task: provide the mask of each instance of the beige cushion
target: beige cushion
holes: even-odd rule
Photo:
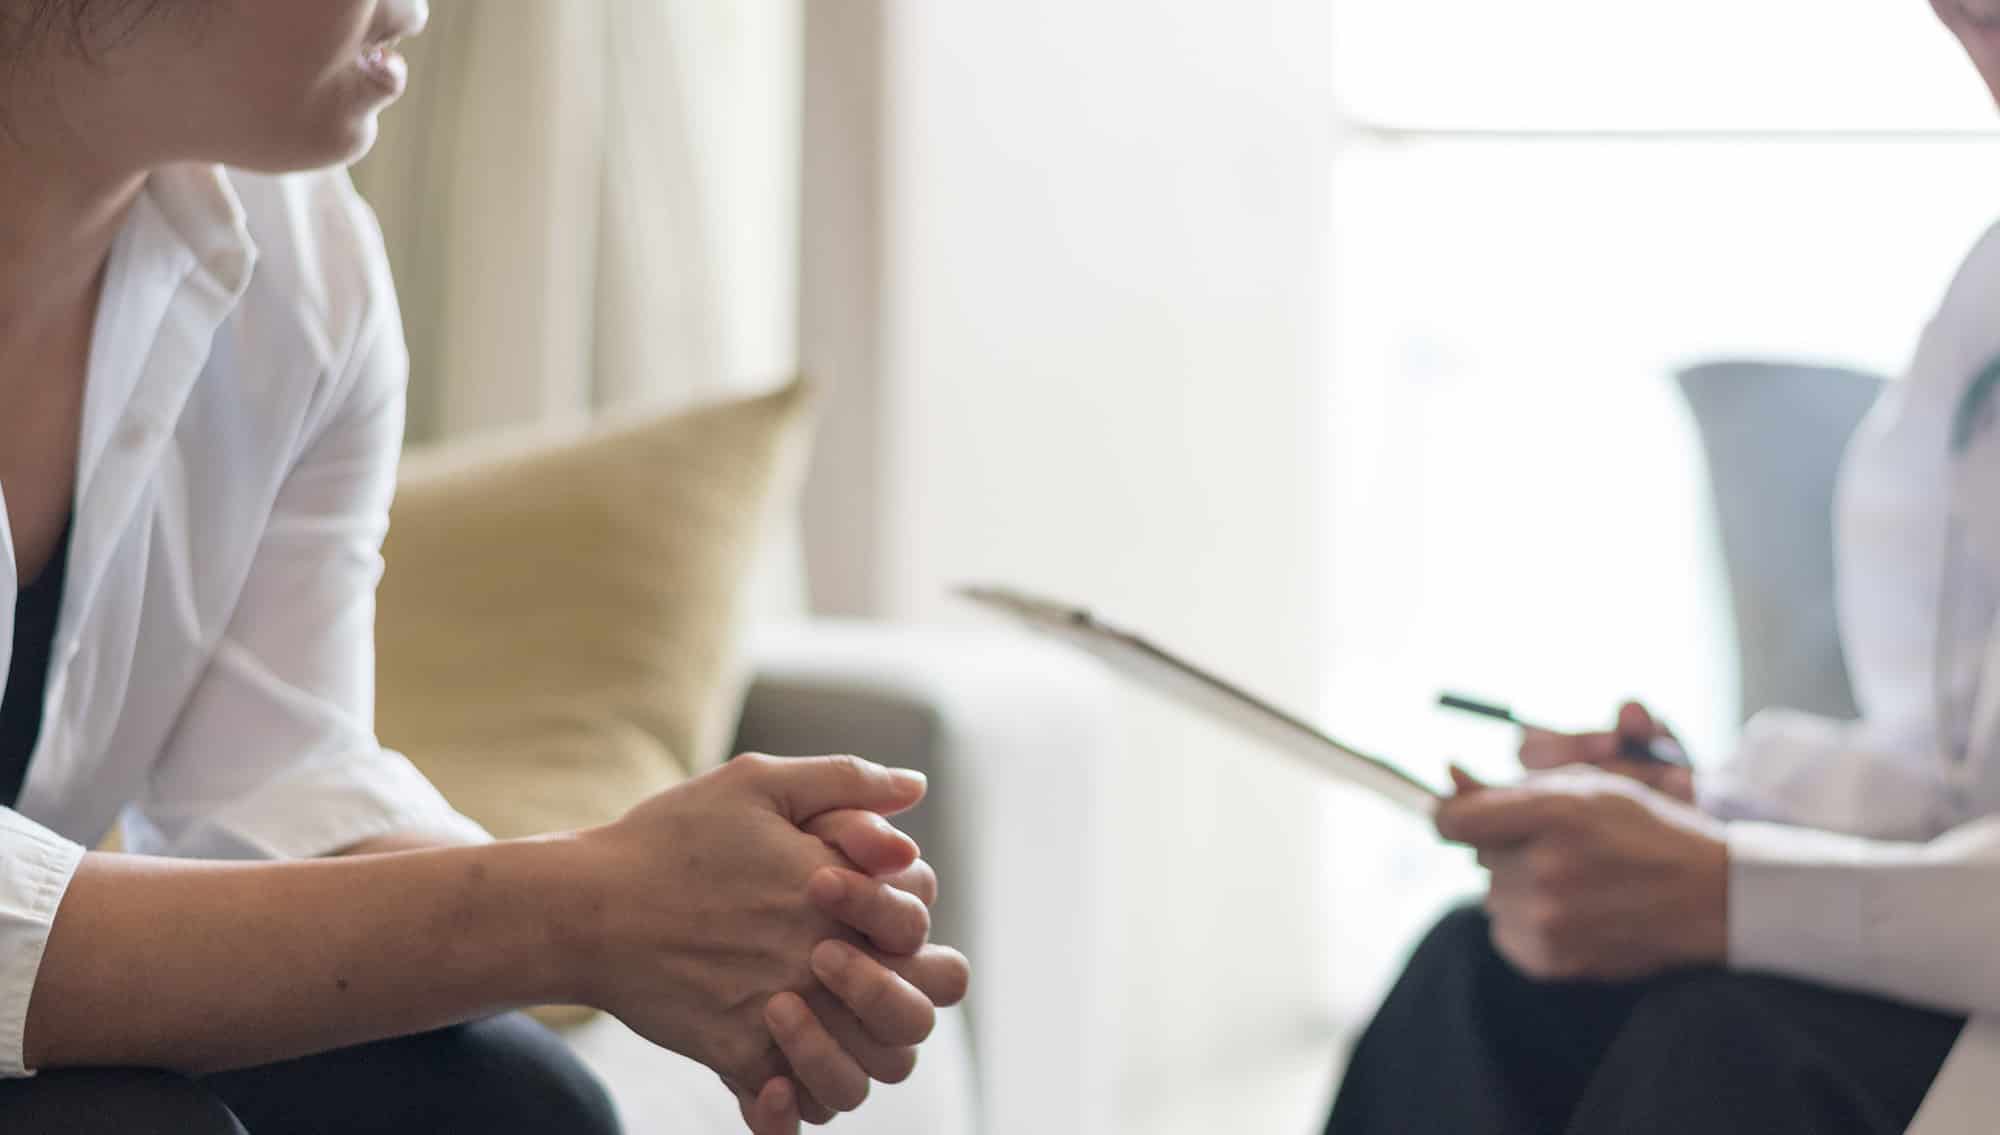
[[[794,500],[803,455],[808,399],[801,383],[774,393],[564,437],[517,438],[413,452],[406,460],[388,538],[378,612],[378,730],[384,743],[407,754],[459,809],[503,838],[600,824],[721,757],[742,700],[737,652],[742,591],[774,509]]]

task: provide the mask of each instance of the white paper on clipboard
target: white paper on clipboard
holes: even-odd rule
[[[1429,818],[1440,798],[1437,791],[1405,770],[1339,742],[1299,718],[1132,633],[1104,623],[1083,609],[997,587],[969,586],[958,589],[959,596],[1024,622],[1036,630],[1095,656],[1118,673],[1183,705],[1193,707],[1237,730],[1342,781],[1373,792],[1401,809]]]

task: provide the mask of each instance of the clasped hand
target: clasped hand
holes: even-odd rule
[[[1532,774],[1516,786],[1488,787],[1454,768],[1457,793],[1440,805],[1434,819],[1442,837],[1474,847],[1491,878],[1486,902],[1496,949],[1525,975],[1544,980],[1634,980],[1679,967],[1722,963],[1727,953],[1728,852],[1721,824],[1691,806],[1692,783],[1680,769],[1669,777],[1657,766],[1642,769],[1649,783],[1637,781],[1616,753],[1616,734],[1576,736],[1531,735],[1522,755],[1532,768],[1566,745],[1575,762]],[[1637,733],[1657,727],[1626,708],[1620,730]]]
[[[937,880],[913,842],[882,819],[915,805],[925,793],[923,778],[843,756],[784,760],[752,755],[661,794],[613,824],[580,836],[593,860],[586,875],[611,882],[596,931],[585,1000],[616,1015],[642,1036],[713,1068],[736,1095],[754,1135],[792,1135],[801,1120],[817,1123],[863,1103],[871,1081],[896,1082],[908,1077],[935,1022],[935,1009],[963,999],[970,971],[962,954],[927,942]]]

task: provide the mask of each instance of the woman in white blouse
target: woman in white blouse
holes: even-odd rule
[[[1648,1133],[1990,1132],[2000,1114],[2000,226],[1970,253],[1909,366],[1850,444],[1837,504],[1840,632],[1863,718],[1839,723],[1788,711],[1759,715],[1728,762],[1699,772],[1620,757],[1621,741],[1651,741],[1665,732],[1642,706],[1626,705],[1613,732],[1576,736],[1529,734],[1521,756],[1538,773],[1519,786],[1487,788],[1465,778],[1436,816],[1440,833],[1476,847],[1491,879],[1484,909],[1454,912],[1427,938],[1357,1049],[1328,1130],[1331,1135],[1389,1131]],[[2000,99],[2000,0],[1934,0],[1933,4]]]
[[[744,760],[650,800],[610,827],[534,841],[492,842],[372,736],[372,597],[400,438],[406,361],[393,291],[373,221],[336,167],[362,153],[407,76],[394,42],[422,28],[423,0],[5,0],[0,3],[0,666],[8,678],[0,722],[0,1130],[79,1132],[611,1132],[616,1126],[602,1092],[562,1047],[505,1008],[550,1001],[599,1005],[657,1042],[713,1066],[738,1093],[752,1130],[776,1133],[860,1104],[870,1082],[906,1076],[938,1005],[963,996],[965,960],[925,941],[935,882],[913,846],[879,819],[920,799],[922,778],[846,759]],[[130,855],[87,853],[121,817]]]

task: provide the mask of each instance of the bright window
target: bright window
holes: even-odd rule
[[[1448,755],[1500,777],[1512,769],[1510,732],[1437,715],[1429,700],[1443,686],[1486,693],[1560,724],[1595,725],[1628,693],[1654,701],[1703,755],[1725,752],[1736,727],[1734,644],[1696,437],[1671,376],[1689,362],[1742,355],[1842,363],[1894,374],[1963,253],[2000,212],[2000,140],[1985,93],[1920,0],[1690,0],[1646,9],[1577,0],[1340,1],[1335,49],[1343,142],[1335,177],[1333,372],[1326,417],[1330,489],[1327,719],[1371,744],[1439,771]],[[1443,896],[1472,882],[1470,870],[1449,872],[1406,822],[1340,802],[1327,853],[1370,869],[1341,873],[1345,909],[1378,912],[1346,928],[1340,984],[1365,1002]]]
[[[1424,0],[1336,0],[1334,57],[1336,96],[1342,111],[1356,119],[1400,127],[1555,130],[1982,130],[1990,124],[1979,83],[1923,0],[1684,0],[1643,6],[1588,0]]]

